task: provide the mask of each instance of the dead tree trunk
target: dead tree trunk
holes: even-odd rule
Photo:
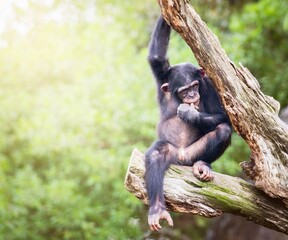
[[[209,76],[212,80],[220,95],[226,111],[237,133],[243,137],[248,144],[251,150],[251,162],[242,164],[242,167],[247,176],[253,180],[256,186],[260,188],[272,197],[280,197],[288,201],[288,126],[278,117],[279,103],[272,98],[263,94],[260,89],[258,82],[248,70],[242,66],[239,68],[230,60],[221,46],[217,37],[212,33],[194,10],[187,0],[158,0],[160,6],[164,17],[167,21],[183,38],[191,48],[200,66],[204,68]]]
[[[207,27],[194,10],[187,0],[158,0],[163,15],[166,20],[183,38],[191,48],[200,66],[204,68],[217,89],[227,113],[237,133],[243,137],[251,149],[251,161],[243,163],[242,167],[247,176],[255,182],[255,186],[263,191],[271,197],[280,199],[273,199],[264,194],[253,186],[240,179],[217,174],[212,183],[203,183],[194,178],[185,167],[171,167],[165,177],[164,192],[169,209],[174,211],[194,213],[211,217],[227,212],[243,216],[262,225],[288,234],[288,208],[282,202],[288,203],[288,126],[278,117],[279,103],[272,98],[262,93],[258,82],[248,70],[242,66],[238,67],[230,61],[215,35]],[[131,159],[125,182],[126,188],[136,196],[147,204],[146,192],[143,180],[143,157],[135,157],[135,152]]]

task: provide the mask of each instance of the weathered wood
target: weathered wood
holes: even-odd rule
[[[163,15],[166,20],[183,38],[191,48],[200,66],[204,68],[216,87],[235,130],[245,139],[251,150],[251,161],[242,164],[243,171],[254,181],[256,186],[260,188],[272,197],[279,197],[288,203],[288,126],[278,118],[279,103],[272,98],[263,94],[260,90],[259,83],[248,70],[242,66],[238,67],[230,60],[221,46],[218,39],[209,29],[192,7],[188,0],[158,0]]]
[[[213,217],[221,215],[224,212],[242,216],[263,226],[288,234],[288,210],[280,200],[271,198],[251,184],[239,178],[216,173],[213,181],[209,182],[202,182],[195,178],[190,167],[186,167],[173,165],[167,172],[164,179],[164,191],[166,202],[168,209],[177,212],[196,214],[207,217]],[[133,194],[144,203],[148,204],[144,179],[145,167],[144,163],[145,157],[140,151],[134,150],[132,154],[125,180],[125,186],[127,190]]]

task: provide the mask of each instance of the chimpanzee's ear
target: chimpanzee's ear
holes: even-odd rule
[[[202,79],[203,78],[204,78],[206,74],[205,70],[202,68],[201,67],[198,71]]]
[[[161,90],[164,92],[169,92],[168,86],[170,85],[168,83],[164,83],[161,87]]]

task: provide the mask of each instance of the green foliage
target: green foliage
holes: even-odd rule
[[[263,0],[255,3],[247,4],[245,7],[243,12],[233,16],[230,26],[233,34],[231,40],[233,49],[227,51],[235,53],[234,49],[238,49],[240,51],[236,54],[235,58],[245,64],[260,81],[264,91],[266,94],[274,96],[281,104],[284,108],[288,103],[288,96],[287,85],[286,83],[288,79],[288,53],[287,40],[288,36],[287,23],[288,16],[287,11],[288,5],[287,1],[278,0],[274,1]]]
[[[71,24],[41,21],[26,34],[20,35],[12,30],[1,37],[5,40],[10,39],[9,45],[1,50],[0,57],[1,68],[0,73],[1,84],[0,95],[1,101],[0,124],[0,176],[1,180],[0,211],[0,239],[134,239],[141,235],[139,223],[136,212],[139,208],[139,202],[124,189],[123,182],[130,154],[134,146],[142,147],[142,139],[153,138],[151,118],[147,117],[147,113],[141,113],[140,105],[148,109],[153,103],[149,94],[142,96],[141,92],[153,87],[153,83],[142,88],[138,77],[150,78],[149,69],[144,67],[146,63],[145,53],[136,58],[134,45],[126,38],[121,25],[116,22],[110,22],[100,12],[96,19],[108,22],[104,24],[97,21],[90,23],[81,21]],[[153,114],[157,118],[156,108]],[[139,119],[134,118],[139,112]],[[22,18],[27,17],[24,12]]]

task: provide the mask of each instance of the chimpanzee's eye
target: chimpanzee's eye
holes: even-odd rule
[[[182,92],[183,95],[187,95],[188,91],[188,89],[187,89],[183,91]]]
[[[199,84],[195,84],[192,88],[193,90],[198,91],[199,87]]]
[[[178,91],[178,96],[182,99],[186,97],[188,93],[188,89],[185,89],[183,90],[179,92]]]

